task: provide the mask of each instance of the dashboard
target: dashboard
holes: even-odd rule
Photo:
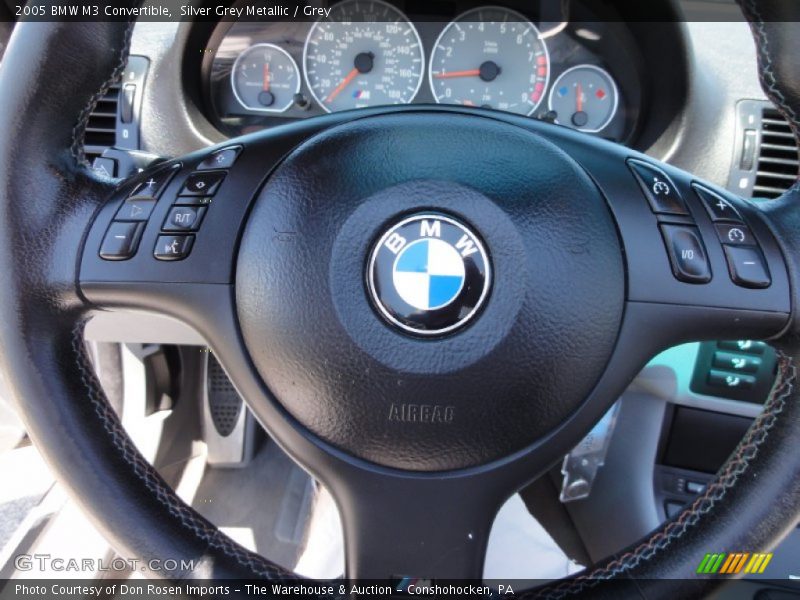
[[[627,24],[577,2],[570,3],[569,15],[543,3],[512,1],[489,6],[468,2],[385,2],[381,0],[343,0],[331,5],[327,16],[315,22],[222,21],[214,29],[208,44],[210,51],[202,65],[203,91],[211,122],[226,135],[235,136],[286,122],[338,111],[397,104],[451,104],[500,110],[548,121],[627,144],[633,139],[642,118],[644,65],[641,48]]]

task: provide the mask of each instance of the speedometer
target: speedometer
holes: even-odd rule
[[[334,6],[327,20],[317,22],[309,32],[304,49],[304,69],[308,87],[317,102],[328,112],[381,105],[410,103],[416,95],[423,79],[424,63],[423,49],[417,30],[399,10],[379,0],[347,0]]]
[[[429,77],[432,92],[437,102],[491,108],[527,115],[531,114],[543,99],[549,76],[549,57],[547,48],[537,28],[518,12],[499,7],[483,7],[466,12],[446,27],[437,40],[430,59]]]

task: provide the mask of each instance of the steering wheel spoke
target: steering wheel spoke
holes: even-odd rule
[[[375,477],[362,475],[337,493],[345,537],[346,577],[359,580],[374,579],[399,582],[404,578],[478,580],[483,577],[483,566],[488,538],[495,515],[503,498],[499,490],[479,483],[470,477],[454,478]]]
[[[79,279],[83,287],[89,289],[94,284],[142,289],[146,284],[207,284],[230,285],[232,281],[237,234],[263,174],[248,178],[244,173],[254,173],[253,169],[237,168],[235,161],[246,161],[241,145],[233,145],[214,150],[203,155],[165,163],[142,173],[120,185],[113,198],[99,210],[85,244]],[[225,166],[216,169],[218,160]]]
[[[647,340],[636,340],[643,352],[652,352],[681,342],[736,337],[768,338],[779,335],[787,325],[791,309],[789,276],[781,242],[767,223],[757,203],[745,201],[726,191],[678,169],[620,147],[589,140],[578,140],[569,132],[559,132],[556,142],[587,170],[602,191],[616,220],[626,263],[626,321],[638,320],[637,328],[647,329]]]
[[[98,308],[132,308],[153,311],[184,319],[215,306],[205,302],[209,297],[231,295],[239,237],[249,209],[263,181],[286,153],[325,124],[315,123],[260,136],[257,143],[242,141],[211,147],[177,159],[161,163],[121,183],[112,196],[97,212],[84,242],[79,277],[80,291]],[[262,234],[279,239],[290,239],[293,233],[273,228]]]

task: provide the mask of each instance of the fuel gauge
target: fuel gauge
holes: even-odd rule
[[[554,114],[555,122],[581,131],[594,133],[603,130],[611,121],[617,112],[619,97],[616,83],[608,72],[597,66],[585,64],[572,67],[563,72],[558,78],[551,89],[549,99],[549,108]]]

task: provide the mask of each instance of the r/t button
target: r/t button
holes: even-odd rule
[[[171,208],[163,227],[163,231],[196,231],[199,227],[207,207],[197,206],[180,206]]]

